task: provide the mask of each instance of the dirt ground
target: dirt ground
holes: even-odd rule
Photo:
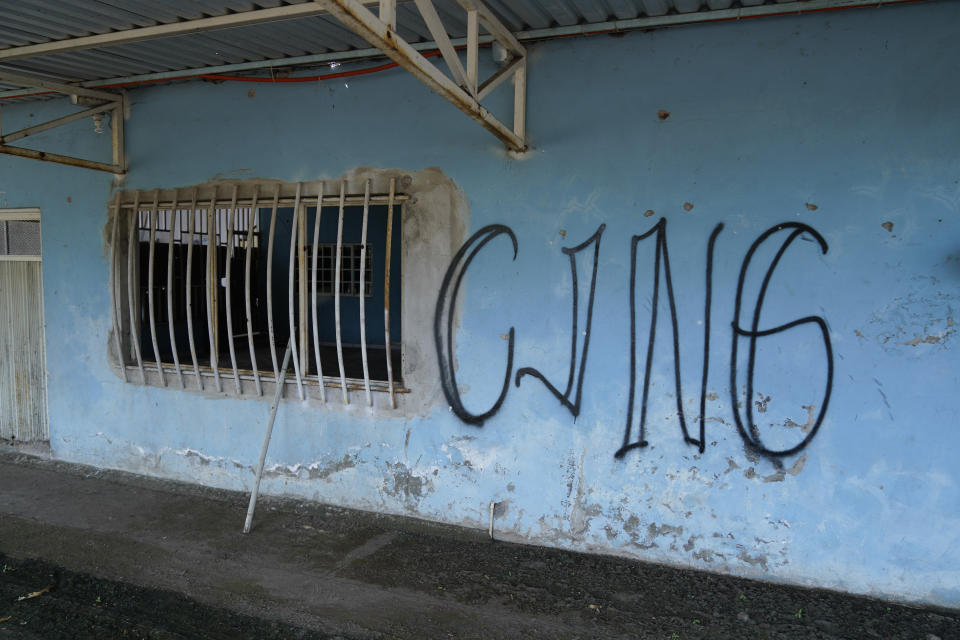
[[[98,579],[88,575],[71,572],[42,561],[13,559],[0,554],[0,621],[0,637],[35,640],[80,639],[180,640],[190,638],[229,639],[240,638],[261,638],[265,640],[309,640],[334,638],[329,635],[297,628],[281,622],[262,620],[223,609],[206,606],[174,592],[144,588],[120,582]]]
[[[0,639],[137,638],[161,639],[198,638],[340,638],[351,640],[382,638],[520,638],[761,639],[766,638],[960,640],[960,612],[917,608],[831,592],[776,585],[607,557],[492,541],[483,532],[270,497],[260,503],[254,532],[239,534],[247,496],[0,452]]]

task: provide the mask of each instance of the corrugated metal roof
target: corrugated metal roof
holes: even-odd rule
[[[0,59],[0,71],[15,72],[63,82],[88,82],[167,72],[182,72],[216,66],[275,60],[280,65],[292,62],[288,59],[339,53],[343,59],[371,56],[370,45],[329,15],[313,16],[109,46],[5,60]],[[21,0],[0,3],[0,55],[6,49],[100,34],[279,7],[304,4],[305,0],[163,0]],[[608,25],[613,21],[655,20],[672,16],[727,17],[731,8],[747,8],[767,4],[773,9],[832,2],[840,6],[857,0],[814,0],[779,6],[777,0],[661,0],[485,0],[488,7],[515,33],[535,34],[543,30]],[[411,44],[431,42],[431,35],[413,2],[398,1],[398,33]],[[466,14],[455,0],[433,0],[451,38],[466,37]],[[0,82],[0,90],[13,88]],[[375,11],[376,2],[365,2]]]

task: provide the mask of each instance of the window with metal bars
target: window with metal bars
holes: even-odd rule
[[[263,393],[262,383],[276,381],[287,344],[292,344],[293,366],[286,382],[296,384],[302,396],[312,395],[326,401],[329,387],[340,387],[343,402],[350,402],[350,393],[362,389],[371,405],[374,391],[387,391],[395,407],[394,393],[401,391],[400,263],[401,213],[405,195],[396,193],[392,179],[388,193],[371,193],[368,181],[362,194],[347,194],[345,184],[242,183],[195,190],[122,193],[114,203],[112,274],[117,351],[122,354],[124,377],[159,384],[247,393]]]

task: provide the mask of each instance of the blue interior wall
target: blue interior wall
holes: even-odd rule
[[[373,419],[359,407],[333,413],[294,403],[284,406],[271,446],[265,490],[485,528],[490,501],[499,502],[496,529],[512,539],[637,557],[706,569],[960,607],[960,495],[956,318],[960,278],[960,142],[957,2],[946,2],[548,42],[530,47],[529,153],[508,155],[494,138],[401,71],[304,87],[193,83],[135,91],[127,137],[131,169],[123,188],[177,187],[225,177],[317,180],[366,165],[407,170],[438,166],[463,191],[470,207],[469,236],[491,224],[507,225],[518,243],[517,257],[505,232],[486,245],[469,267],[456,341],[457,381],[465,410],[478,415],[494,405],[503,384],[509,328],[516,333],[514,364],[505,400],[481,426],[466,423],[443,402],[407,418]],[[0,161],[0,206],[42,209],[51,447],[60,458],[172,476],[238,489],[249,488],[268,408],[263,400],[213,398],[122,383],[106,360],[110,323],[104,229],[111,177],[4,156]],[[107,144],[81,124],[36,138],[47,150],[95,155]],[[60,105],[4,105],[4,129],[11,130]],[[704,452],[681,435],[677,395],[690,439],[699,439],[704,362]],[[748,253],[763,233],[783,223],[807,227],[777,258],[794,225],[775,232]],[[579,305],[575,358],[570,356],[574,272]],[[575,408],[567,408],[534,373],[514,380],[519,369],[536,369]],[[675,314],[671,314],[663,251],[668,253]],[[711,313],[704,314],[710,273]],[[591,330],[585,334],[592,288]]]

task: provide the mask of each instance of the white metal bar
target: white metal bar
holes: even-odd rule
[[[478,99],[479,56],[479,27],[478,12],[470,9],[467,13],[467,63],[466,67],[467,85],[468,90],[474,97]]]
[[[167,295],[168,329],[172,355],[177,376],[181,389],[185,388],[183,376],[179,360],[174,324],[173,300],[174,276],[173,260],[177,234],[180,229],[177,197],[175,191],[174,203],[170,210],[171,219],[169,226],[169,232],[167,264]]]
[[[392,409],[396,409],[396,401],[393,381],[392,360],[392,351],[390,329],[390,285],[391,265],[392,233],[394,209],[393,196],[394,198],[396,178],[390,178],[390,200],[388,207],[385,247],[384,284],[384,312],[385,334],[385,347],[388,385]]]
[[[235,350],[231,303],[232,259],[234,245],[234,228],[237,194],[237,186],[234,184],[232,202],[227,215],[227,225],[225,269],[225,288],[227,329],[231,362],[237,395],[242,395],[242,390],[239,375]]]
[[[372,407],[373,403],[370,387],[370,379],[368,367],[366,333],[365,325],[366,321],[365,309],[366,305],[365,284],[366,286],[365,271],[367,248],[367,236],[369,205],[370,182],[369,178],[365,185],[365,202],[363,211],[361,235],[360,276],[359,300],[358,301],[359,307],[361,346],[361,351],[365,388],[368,405]]]
[[[336,251],[334,274],[335,331],[337,353],[341,382],[341,386],[344,404],[349,404],[349,396],[347,388],[343,355],[341,333],[340,292],[340,275],[342,252],[342,241],[344,214],[345,183],[341,179],[340,186],[340,197]]]
[[[396,11],[396,0],[380,0],[379,5],[379,19],[385,23],[391,30],[396,31],[397,26]]]
[[[267,183],[254,183],[237,185],[240,189],[237,202],[237,207],[248,207],[252,201],[252,192],[254,186],[262,187],[275,184],[281,186],[281,192],[278,198],[278,207],[292,207],[295,201],[295,186],[271,181]],[[161,209],[168,208],[172,205],[172,198],[173,190],[160,190],[161,195],[159,205]],[[370,205],[387,205],[389,196],[385,193],[372,194],[370,198]],[[345,196],[345,205],[350,206],[362,206],[364,199],[362,195],[349,195]],[[125,192],[121,192],[120,210],[132,208],[132,198]],[[339,195],[324,196],[324,206],[337,206],[339,202]],[[227,208],[231,201],[230,197],[218,198],[215,205],[219,208]],[[395,203],[406,201],[410,199],[409,195],[397,194],[395,198]],[[301,198],[312,196],[305,183]],[[294,191],[288,195],[284,195],[283,187],[294,187]],[[278,355],[282,357],[282,352]]]
[[[125,171],[124,167],[70,156],[21,147],[0,144],[0,154],[10,155],[82,168],[101,171],[121,176]]]
[[[526,57],[524,57],[518,67],[513,79],[514,83],[514,108],[513,125],[514,133],[520,140],[525,140],[526,122],[526,70],[527,66]]]
[[[69,84],[46,80],[26,75],[11,73],[5,70],[0,70],[0,81],[9,84],[13,84],[44,89],[64,94],[81,96],[108,101],[113,101],[120,99],[120,94],[97,90]],[[14,49],[21,49],[21,47],[13,47],[0,50],[0,60],[7,60],[12,58],[11,54]]]
[[[525,49],[514,34],[494,15],[484,3],[479,0],[456,0],[461,7],[468,12],[476,11],[479,19],[494,38],[503,45],[512,53],[516,56],[525,56]]]
[[[123,350],[120,335],[119,306],[121,297],[116,278],[118,251],[118,237],[120,221],[119,194],[114,197],[112,204],[113,225],[111,231],[111,252],[110,257],[109,286],[112,298],[111,302],[113,330],[118,361],[124,382],[128,381]]]
[[[154,280],[155,250],[155,241],[157,218],[159,214],[157,210],[157,202],[158,198],[155,191],[154,198],[154,202],[150,210],[149,250],[148,255],[148,283],[147,287],[148,301],[149,322],[152,345],[158,372],[162,386],[166,387],[166,383],[162,368],[161,359],[159,353],[155,317],[155,307],[153,286]]]
[[[296,208],[298,229],[297,236],[298,278],[299,324],[299,362],[303,381],[309,374],[309,363],[310,357],[309,334],[308,299],[307,295],[309,278],[307,270],[306,252],[307,232],[307,208],[305,202]]]
[[[426,25],[438,46],[456,84],[462,87],[467,87],[468,83],[466,73],[457,53],[452,44],[446,30],[431,0],[415,0],[416,5]]]
[[[4,135],[0,135],[0,144],[5,144],[45,131],[61,126],[113,109],[116,103],[112,102],[105,102],[103,104],[58,118],[40,124],[15,131]]]
[[[493,527],[494,514],[496,502],[492,501],[489,504],[489,522],[488,533],[491,540],[494,540]]]
[[[357,0],[330,0],[332,13],[342,22],[459,109],[478,122],[515,152],[527,149],[525,140],[518,138],[512,129],[508,127],[477,102],[470,94],[460,87],[408,43],[390,30]]]
[[[208,336],[210,347],[210,365],[213,371],[217,392],[222,392],[222,386],[219,373],[218,358],[217,313],[218,315],[216,288],[220,285],[217,281],[217,242],[216,195],[217,187],[213,186],[214,192],[207,210],[207,251],[206,290],[205,294],[207,315]]]
[[[314,351],[321,397],[321,401],[325,404],[326,400],[325,386],[323,382],[323,374],[320,353],[317,302],[317,283],[319,236],[321,217],[322,212],[324,183],[320,182],[320,190],[317,199],[316,213],[312,241],[311,300],[311,309]]]
[[[140,326],[137,314],[137,298],[135,294],[139,287],[135,280],[137,276],[137,271],[135,267],[135,258],[137,254],[136,238],[138,234],[139,220],[139,205],[140,193],[138,189],[135,194],[135,198],[128,242],[128,271],[127,275],[128,295],[128,307],[131,327],[130,331],[138,366],[141,376],[141,382],[145,384],[146,380],[140,348]]]
[[[479,86],[478,91],[478,100],[483,100],[506,79],[511,78],[521,65],[525,62],[525,58],[514,58],[492,75]]]
[[[298,390],[301,400],[305,398],[299,361],[296,334],[294,285],[296,270],[297,238],[299,226],[301,183],[298,183],[296,197],[291,224],[290,253],[289,261],[288,284],[289,329],[293,355],[293,364]]]
[[[389,389],[386,381],[371,379],[371,391],[388,393]],[[347,385],[349,390],[364,391],[363,380],[358,378],[347,378]],[[339,388],[341,384],[338,376],[328,376],[323,380],[324,385],[333,388]],[[251,371],[241,368],[241,381],[253,382],[254,378]],[[206,378],[213,378],[213,373],[209,367],[201,366],[200,375]],[[398,384],[395,389],[396,394],[407,394],[411,391]],[[172,375],[176,372],[171,364],[165,364],[164,370],[168,375]],[[318,381],[314,380],[304,380],[305,387],[319,386]],[[135,364],[126,365],[128,372],[135,372],[137,368]],[[273,383],[271,379],[261,378],[267,382]],[[185,374],[190,372],[186,367]]]
[[[275,341],[275,334],[273,312],[273,284],[272,280],[273,264],[273,253],[280,187],[279,182],[275,186],[268,243],[266,274],[266,286],[267,312],[269,343],[275,382],[279,377],[279,371]]]
[[[233,28],[275,21],[314,16],[327,13],[327,2],[314,0],[302,3],[271,8],[243,11],[212,17],[195,19],[116,31],[100,34],[70,38],[37,44],[27,45],[0,50],[0,60],[6,61],[30,57],[125,44],[166,37],[179,36],[206,31]],[[375,6],[378,2],[365,2]]]
[[[124,174],[127,170],[126,162],[125,145],[124,120],[127,102],[125,97],[121,97],[119,101],[115,102],[111,114],[112,159],[114,164],[119,170],[118,176]]]
[[[264,442],[262,446],[256,473],[254,485],[250,499],[243,529],[243,533],[249,533],[256,504],[269,444],[277,412],[283,393],[284,381],[289,363],[293,342],[289,342],[283,358],[282,372],[276,383],[275,395],[271,407]]]
[[[247,226],[245,273],[245,300],[246,320],[248,343],[251,360],[251,365],[258,397],[263,395],[262,386],[257,363],[254,340],[254,329],[252,315],[251,290],[251,265],[254,223],[258,218],[258,203],[259,185],[256,185]]]
[[[188,226],[186,268],[186,309],[189,344],[193,367],[199,390],[205,389],[200,372],[195,342],[192,305],[192,261],[194,244],[193,240],[196,221],[197,189],[195,187],[192,192],[191,203],[188,215]]]

